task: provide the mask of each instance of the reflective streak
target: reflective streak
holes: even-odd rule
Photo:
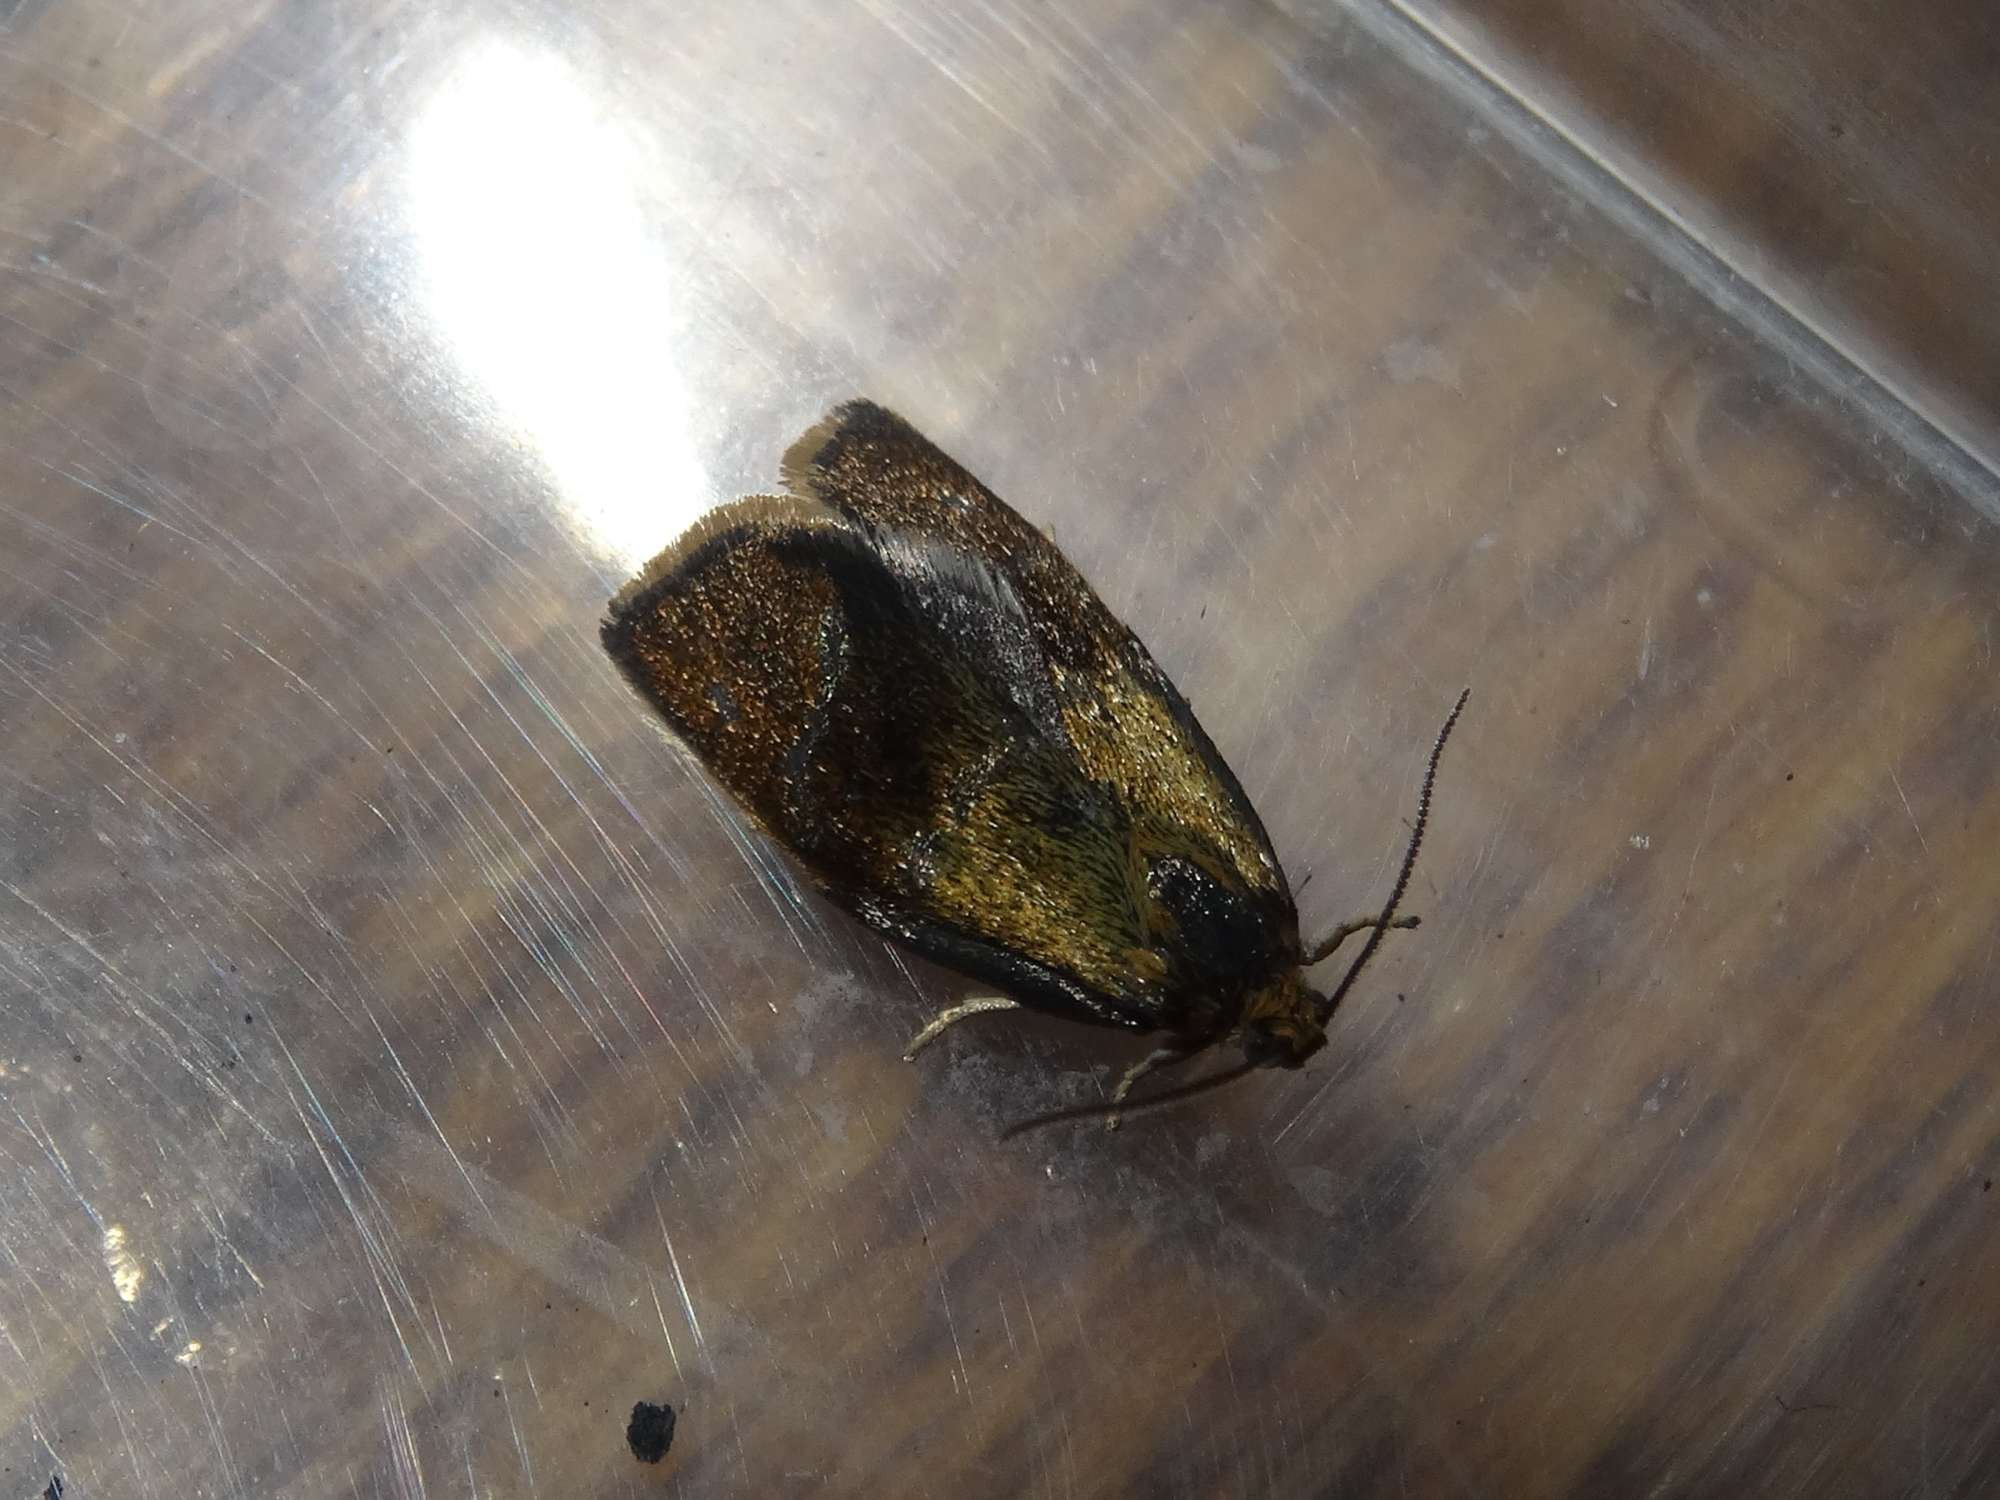
[[[553,57],[495,41],[468,52],[421,111],[411,134],[408,183],[420,302],[465,370],[490,397],[516,436],[539,454],[587,543],[618,569],[637,566],[695,517],[705,503],[707,483],[687,436],[685,391],[675,368],[669,261],[649,232],[632,185],[645,176],[634,139],[602,110],[575,73]]]

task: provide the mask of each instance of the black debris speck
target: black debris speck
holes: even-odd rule
[[[659,1463],[668,1452],[673,1439],[676,1422],[675,1413],[671,1406],[640,1401],[634,1405],[626,1433],[626,1439],[634,1458],[643,1463]]]

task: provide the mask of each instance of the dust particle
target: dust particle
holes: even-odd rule
[[[674,1436],[676,1417],[671,1406],[640,1401],[633,1407],[625,1438],[634,1458],[643,1463],[659,1463],[668,1452]]]

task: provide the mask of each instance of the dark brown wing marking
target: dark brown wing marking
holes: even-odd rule
[[[1127,810],[1139,841],[1190,859],[1248,903],[1275,956],[1297,950],[1295,907],[1267,835],[1246,794],[1183,698],[1135,636],[1110,612],[1075,568],[1046,537],[901,417],[869,401],[849,401],[794,443],[781,465],[785,481],[798,496],[816,498],[871,532],[921,539],[987,563],[1010,588],[1059,703],[1063,732],[1086,778],[1109,789]],[[1258,968],[1261,954],[1237,951],[1225,971],[1237,975]]]
[[[608,651],[719,781],[796,856],[826,892],[875,927],[960,970],[1002,986],[1027,1004],[1086,1020],[1145,1029],[1180,1014],[1134,966],[1130,951],[1144,942],[1126,878],[1130,831],[1118,800],[1080,776],[1018,609],[1009,604],[1005,579],[925,539],[863,538],[835,514],[797,498],[755,497],[721,509],[659,558],[614,602],[603,632]]]

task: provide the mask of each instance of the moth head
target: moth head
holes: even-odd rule
[[[1296,972],[1279,979],[1250,996],[1239,1024],[1238,1037],[1246,1062],[1254,1066],[1296,1069],[1324,1046],[1326,1038],[1320,1014],[1324,1001]]]

